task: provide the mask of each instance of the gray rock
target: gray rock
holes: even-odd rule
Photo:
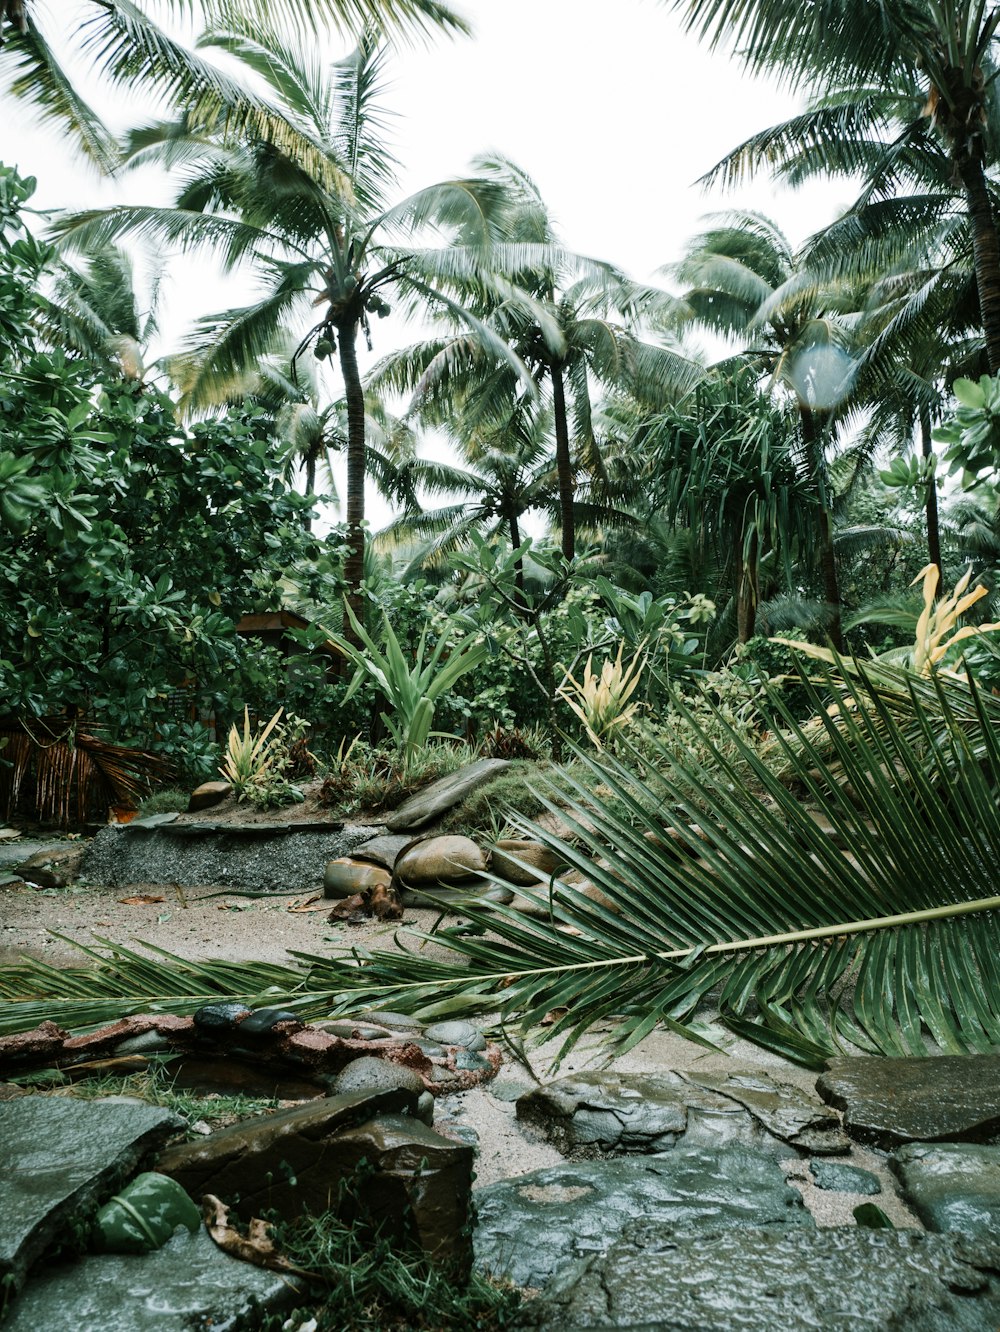
[[[788,1186],[777,1162],[762,1154],[735,1146],[716,1150],[680,1148],[659,1156],[573,1163],[539,1170],[491,1185],[477,1192],[478,1223],[475,1238],[477,1266],[520,1285],[541,1286],[562,1266],[587,1254],[605,1252],[629,1222],[646,1216],[671,1225],[682,1235],[698,1230],[767,1225],[813,1227],[799,1193]]]
[[[816,1086],[822,1098],[844,1112],[844,1126],[853,1139],[889,1150],[908,1141],[992,1142],[1000,1138],[1000,1054],[919,1058],[852,1058],[832,1060]]]
[[[474,1051],[465,1049],[459,1049],[455,1057],[455,1066],[457,1070],[478,1072],[488,1070],[491,1066],[490,1061],[484,1056]]]
[[[236,1213],[245,1220],[272,1210],[286,1220],[308,1211],[318,1214],[336,1206],[346,1188],[363,1178],[363,1201],[375,1221],[401,1234],[406,1226],[430,1256],[462,1265],[467,1261],[472,1150],[442,1138],[417,1118],[418,1096],[414,1091],[391,1089],[325,1098],[302,1107],[230,1126],[198,1141],[169,1148],[158,1157],[156,1169],[176,1179],[196,1201],[207,1192],[234,1202]]]
[[[565,1155],[583,1157],[614,1153],[649,1153],[665,1151],[682,1141],[685,1146],[718,1146],[731,1143],[787,1152],[787,1144],[800,1150],[843,1151],[850,1147],[834,1114],[795,1088],[775,1083],[763,1075],[736,1075],[732,1077],[686,1076],[670,1071],[660,1075],[628,1074],[586,1071],[531,1090],[517,1100],[517,1117],[542,1133]]]
[[[251,1266],[221,1251],[203,1229],[192,1235],[181,1229],[164,1247],[146,1256],[90,1255],[79,1262],[38,1272],[13,1307],[4,1332],[163,1332],[191,1332],[194,1328],[225,1332],[260,1326],[261,1314],[282,1312],[301,1300],[287,1275]]]
[[[401,899],[404,907],[419,908],[432,908],[436,906],[459,910],[471,906],[487,908],[492,904],[508,905],[514,901],[514,891],[497,885],[490,885],[486,879],[470,879],[462,886],[428,886],[424,888],[405,888]]]
[[[116,1044],[113,1048],[114,1056],[121,1056],[135,1054],[147,1054],[167,1050],[171,1048],[169,1040],[158,1032],[151,1030],[126,1038]]]
[[[17,1289],[23,1282],[28,1268],[47,1250],[63,1240],[76,1224],[85,1224],[126,1179],[184,1123],[175,1115],[159,1107],[31,1096],[0,1102],[0,1160],[3,1172],[2,1206],[0,1210],[0,1289],[5,1279]]]
[[[510,766],[507,760],[487,759],[474,762],[432,783],[402,804],[386,818],[386,825],[390,832],[399,832],[422,827],[458,804],[479,787],[493,780]]]
[[[335,1094],[342,1095],[358,1092],[400,1088],[420,1094],[425,1090],[423,1081],[418,1074],[411,1069],[376,1056],[362,1055],[349,1063],[335,1078],[333,1088]]]
[[[460,1046],[468,1050],[478,1051],[486,1048],[486,1040],[479,1028],[470,1022],[463,1020],[453,1020],[436,1023],[426,1028],[424,1034],[425,1038],[445,1046]]]
[[[995,1332],[1000,1316],[1000,1247],[962,1237],[848,1227],[814,1230],[786,1227],[681,1233],[673,1226],[646,1220],[632,1225],[605,1256],[592,1258],[558,1276],[540,1298],[525,1305],[518,1326],[553,1332],[581,1332],[585,1328],[642,1328],[692,1332],[847,1332]]]
[[[889,1165],[900,1181],[904,1196],[925,1226],[935,1232],[962,1231],[991,1235],[1000,1234],[1000,1147],[983,1145],[941,1144],[911,1144],[901,1148],[890,1158]]]
[[[356,847],[354,851],[355,857],[373,862],[391,871],[402,850],[410,845],[413,839],[407,832],[402,834],[387,834],[373,838]]]
[[[812,1161],[811,1171],[816,1187],[826,1191],[835,1191],[863,1195],[876,1195],[882,1193],[881,1185],[876,1175],[864,1169],[836,1162],[822,1161]]]
[[[435,1110],[435,1099],[431,1092],[425,1090],[419,1093],[415,1114],[420,1121],[429,1127],[433,1127]]]

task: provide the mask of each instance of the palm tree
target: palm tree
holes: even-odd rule
[[[41,314],[41,333],[46,340],[91,360],[101,370],[141,382],[145,372],[145,355],[150,340],[156,333],[160,270],[153,270],[145,300],[138,294],[133,256],[119,247],[108,245],[83,253],[78,262],[59,260],[52,271],[51,295]]]
[[[271,348],[278,330],[292,322],[307,326],[292,359],[293,366],[309,350],[318,361],[338,357],[346,404],[347,448],[346,516],[348,553],[344,573],[354,614],[362,620],[366,454],[366,403],[356,355],[359,334],[371,341],[369,316],[389,313],[383,292],[394,287],[410,299],[433,300],[460,318],[456,303],[427,285],[443,250],[418,250],[398,243],[406,231],[430,222],[463,227],[479,241],[482,233],[480,204],[467,182],[453,181],[431,187],[391,207],[387,204],[397,165],[386,147],[381,82],[386,53],[369,37],[334,67],[334,78],[298,46],[263,28],[254,34],[242,31],[215,34],[211,40],[264,82],[271,100],[265,137],[234,134],[225,116],[201,125],[191,116],[135,134],[130,161],[183,162],[187,173],[173,208],[118,207],[70,216],[56,230],[67,243],[101,243],[126,233],[169,243],[215,247],[227,269],[243,264],[254,266],[264,292],[249,304],[202,318],[187,348],[186,406],[193,409],[221,402]],[[501,359],[509,354],[503,344],[478,325],[479,333]]]
[[[985,169],[992,84],[993,45],[1000,18],[1000,7],[976,0],[820,0],[808,5],[782,0],[670,0],[675,8],[683,8],[685,26],[697,30],[713,44],[734,42],[746,66],[757,72],[776,71],[792,86],[826,97],[825,137],[814,138],[810,147],[820,157],[836,139],[838,113],[843,118],[848,104],[855,128],[884,121],[885,101],[872,90],[890,89],[909,100],[911,111],[906,124],[879,153],[875,144],[854,165],[863,168],[870,188],[883,188],[912,149],[925,118],[942,144],[961,189],[970,228],[981,317],[991,373],[1000,371],[1000,242]],[[780,150],[780,135],[773,138],[774,151]]]
[[[833,500],[825,453],[827,426],[832,413],[846,400],[853,366],[848,350],[851,332],[844,317],[855,303],[853,294],[842,285],[820,283],[798,263],[786,238],[773,221],[757,213],[736,211],[712,219],[713,225],[692,239],[682,259],[667,270],[686,287],[681,297],[689,319],[710,331],[743,341],[740,360],[770,374],[773,383],[793,393],[798,406],[802,451],[819,499],[819,563],[830,617],[828,632],[837,649],[842,651],[841,598],[834,543]]]
[[[456,395],[462,398],[464,419],[489,418],[512,408],[525,391],[519,368],[525,366],[537,393],[537,410],[550,413],[554,436],[561,549],[565,560],[575,556],[578,476],[581,470],[600,477],[602,470],[593,424],[593,385],[619,386],[660,407],[669,396],[689,389],[703,371],[677,352],[639,340],[629,326],[643,313],[661,312],[676,303],[664,293],[636,283],[612,265],[567,251],[560,243],[538,187],[523,170],[502,156],[479,158],[473,166],[489,221],[488,245],[465,269],[454,266],[452,293],[512,350],[514,357],[498,360],[492,348],[460,329],[386,357],[370,381],[384,389],[415,393],[413,408],[430,425],[446,422]]]
[[[113,90],[140,87],[149,94],[187,105],[203,117],[221,106],[242,106],[249,116],[257,103],[245,89],[238,89],[224,72],[179,42],[153,20],[142,0],[83,0],[73,15],[71,36],[76,49]],[[0,0],[0,69],[10,68],[12,94],[36,107],[41,118],[69,136],[91,160],[108,170],[118,162],[117,147],[96,113],[78,93],[71,71],[62,67],[51,46],[56,32],[65,37],[65,5],[49,9],[38,0]],[[467,25],[439,0],[241,0],[238,11],[249,25],[288,23],[315,36],[323,25],[357,33],[373,25],[413,34],[437,27],[465,33]],[[232,15],[232,0],[200,0],[200,11],[207,27],[223,25]],[[193,9],[191,0],[166,0],[166,11],[183,17]]]

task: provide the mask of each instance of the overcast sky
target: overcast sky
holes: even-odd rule
[[[649,279],[662,264],[675,260],[706,212],[740,205],[768,212],[797,244],[849,202],[849,186],[825,185],[798,192],[776,191],[763,179],[736,194],[706,194],[693,182],[749,134],[794,114],[798,104],[786,92],[743,76],[737,63],[684,35],[668,5],[644,0],[468,0],[454,5],[474,24],[473,38],[434,38],[427,45],[402,49],[394,58],[389,103],[397,114],[393,129],[400,166],[400,195],[465,170],[475,153],[500,150],[534,176],[569,248],[617,263],[637,278]],[[108,183],[97,179],[54,132],[35,129],[25,108],[4,97],[0,157],[39,177],[38,207],[85,207],[119,200],[168,202],[169,186],[149,173]],[[182,257],[171,262],[162,322],[164,344],[173,345],[195,315],[241,302],[240,278],[218,278],[209,264]],[[156,108],[101,99],[102,112],[120,126],[153,117]],[[384,340],[410,336],[377,324],[376,356],[389,349]],[[63,20],[75,0],[44,0]],[[344,52],[344,45],[330,42],[331,59]]]

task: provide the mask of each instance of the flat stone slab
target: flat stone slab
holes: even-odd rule
[[[844,1127],[852,1139],[888,1150],[910,1141],[990,1142],[1000,1140],[1000,1054],[917,1058],[849,1058],[832,1060],[815,1085],[823,1099],[844,1112]]]
[[[91,1255],[73,1263],[39,1271],[12,1307],[3,1332],[156,1332],[186,1332],[210,1328],[212,1332],[237,1332],[261,1326],[264,1314],[282,1311],[302,1301],[287,1275],[255,1267],[222,1252],[203,1229],[193,1235],[181,1229],[162,1249],[146,1255]]]
[[[373,862],[391,871],[393,870],[396,861],[403,849],[411,845],[413,838],[406,832],[396,834],[386,834],[372,838],[355,847],[353,853],[355,857]]]
[[[579,1157],[629,1153],[654,1153],[668,1150],[680,1142],[687,1146],[719,1146],[732,1142],[756,1148],[836,1153],[850,1149],[835,1112],[797,1088],[777,1083],[760,1073],[728,1075],[631,1074],[585,1071],[529,1091],[517,1100],[517,1117],[542,1133],[566,1156]]]
[[[564,1271],[539,1298],[524,1306],[517,1326],[549,1332],[580,1332],[586,1328],[671,1329],[682,1332],[903,1332],[995,1332],[1000,1322],[1000,1246],[966,1237],[847,1227],[814,1230],[780,1227],[685,1234],[651,1220],[634,1223],[608,1253]]]
[[[208,884],[259,891],[321,890],[325,863],[349,852],[356,844],[370,839],[374,828],[364,827],[338,829],[316,824],[310,832],[301,824],[225,824],[175,822],[151,827],[133,824],[101,828],[83,857],[82,872],[87,879],[113,887],[136,883],[176,883],[188,888]]]
[[[510,766],[509,760],[483,759],[468,765],[434,782],[411,797],[385,818],[385,822],[389,832],[398,832],[421,828],[454,807],[479,787],[493,780]]]
[[[697,1230],[768,1225],[811,1228],[814,1224],[798,1192],[789,1186],[774,1158],[736,1146],[718,1150],[679,1148],[658,1156],[574,1163],[542,1169],[486,1187],[476,1194],[478,1223],[474,1239],[478,1267],[523,1286],[541,1286],[557,1271],[575,1259],[606,1251],[630,1222],[646,1216],[658,1220],[672,1233],[684,1235]]]
[[[29,1268],[45,1251],[62,1239],[76,1220],[88,1220],[149,1155],[157,1150],[183,1123],[174,1114],[159,1107],[28,1095],[0,1103],[0,1279],[9,1278],[19,1288]]]
[[[1000,1232],[1000,1146],[945,1144],[911,1144],[901,1148],[890,1158],[889,1165],[899,1179],[904,1197],[926,1227],[935,1232],[960,1231],[997,1236]]]

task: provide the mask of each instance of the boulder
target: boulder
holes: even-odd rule
[[[737,1074],[729,1077],[687,1076],[671,1071],[656,1075],[585,1071],[530,1090],[517,1100],[517,1118],[533,1126],[564,1154],[575,1157],[615,1154],[662,1152],[676,1146],[720,1146],[729,1142],[786,1153],[789,1146],[801,1151],[836,1153],[850,1149],[835,1113],[794,1087],[774,1082],[762,1074]]]
[[[182,1127],[182,1121],[168,1110],[139,1103],[124,1104],[27,1095],[0,1103],[0,1160],[3,1164],[3,1207],[0,1216],[0,1284],[20,1288],[31,1265],[48,1250],[59,1245],[91,1220],[101,1206],[169,1136]]]
[[[491,869],[494,874],[515,885],[528,886],[547,879],[563,867],[565,862],[553,851],[539,842],[527,840],[504,839],[497,842],[493,848],[491,858]]]
[[[325,898],[346,899],[378,885],[388,886],[391,880],[391,874],[382,866],[347,857],[342,857],[326,862],[323,885]]]
[[[387,834],[373,838],[356,847],[354,854],[359,859],[372,862],[392,871],[398,857],[403,850],[411,845],[413,838],[408,832],[398,834]]]
[[[853,1140],[889,1150],[910,1141],[992,1142],[1000,1138],[1000,1055],[981,1055],[916,1058],[855,1057],[832,1060],[815,1086],[823,1099],[844,1112],[844,1127]]]
[[[408,1229],[430,1256],[463,1264],[467,1258],[472,1149],[441,1138],[418,1119],[417,1092],[397,1087],[328,1097],[288,1111],[230,1126],[196,1142],[169,1148],[159,1156],[155,1169],[176,1179],[197,1200],[207,1193],[235,1201],[234,1212],[245,1220],[274,1211],[284,1218],[336,1209],[349,1221],[358,1208],[351,1191],[358,1184],[365,1211],[400,1236]]]
[[[429,838],[418,842],[400,856],[396,864],[395,873],[400,882],[409,888],[429,887],[437,884],[454,885],[486,871],[486,858],[481,848],[469,838],[456,835]]]
[[[876,1175],[864,1169],[838,1162],[826,1161],[812,1161],[810,1167],[814,1183],[821,1190],[871,1196],[882,1193],[881,1185]]]
[[[189,799],[188,812],[193,813],[219,804],[234,794],[234,788],[229,782],[218,780],[203,783],[192,791]]]
[[[493,780],[509,767],[508,760],[486,759],[476,761],[434,782],[410,798],[388,815],[385,821],[389,832],[400,832],[423,827],[461,802],[475,790]]]
[[[520,1285],[541,1286],[558,1270],[586,1255],[605,1252],[631,1221],[647,1216],[669,1225],[677,1236],[732,1227],[813,1227],[799,1193],[788,1185],[775,1159],[737,1146],[717,1150],[680,1148],[658,1156],[572,1163],[538,1170],[491,1185],[477,1192],[476,1264],[482,1269]]]
[[[926,1227],[935,1232],[962,1231],[994,1236],[1000,1234],[1000,1146],[945,1144],[915,1144],[900,1147],[890,1158],[889,1165],[900,1181],[903,1196]]]
[[[139,1258],[132,1255],[89,1255],[70,1265],[61,1264],[36,1273],[21,1297],[15,1301],[3,1332],[162,1332],[190,1332],[195,1328],[226,1332],[261,1325],[261,1316],[285,1311],[303,1300],[287,1274],[263,1270],[233,1258],[217,1247],[202,1227],[194,1235],[180,1229],[163,1248]]]
[[[681,1332],[813,1332],[897,1332],[994,1332],[1000,1322],[1000,1246],[963,1237],[849,1227],[814,1230],[798,1227],[719,1229],[686,1232],[653,1219],[632,1224],[606,1254],[590,1258],[554,1281],[541,1297],[524,1305],[517,1326],[551,1332],[580,1332],[588,1328],[671,1329]]]

